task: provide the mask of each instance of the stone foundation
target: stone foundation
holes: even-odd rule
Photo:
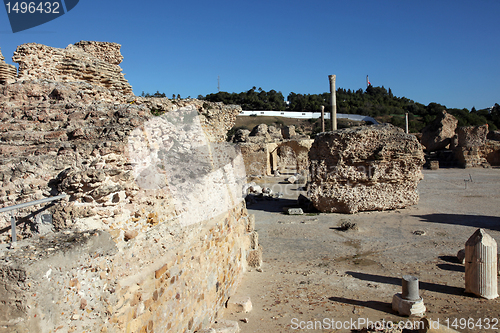
[[[4,250],[0,268],[1,283],[0,332],[79,332],[83,329],[89,332],[191,332],[209,327],[220,310],[234,291],[246,268],[246,261],[251,245],[251,235],[248,215],[243,203],[225,213],[210,220],[186,227],[176,228],[176,222],[160,224],[148,231],[124,243],[118,231],[90,231],[83,233],[65,232],[53,234],[46,237],[20,242],[17,250]]]

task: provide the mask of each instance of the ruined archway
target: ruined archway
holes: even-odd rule
[[[306,139],[304,140],[287,140],[277,143],[270,144],[269,150],[270,171],[273,175],[276,170],[278,170],[283,173],[287,170],[295,170],[295,172],[304,175],[308,174],[309,161],[308,154],[310,148],[314,140],[310,139]]]

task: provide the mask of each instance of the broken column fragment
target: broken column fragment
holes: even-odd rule
[[[421,169],[425,161],[422,146],[415,136],[407,134],[401,129],[391,125],[385,124],[344,129],[318,134],[309,152],[311,181],[308,188],[308,194],[316,209],[326,212],[355,213],[359,211],[384,210],[403,208],[418,203],[417,183],[423,178]]]
[[[487,299],[494,299],[498,297],[497,284],[497,244],[495,240],[482,229],[477,229],[475,233],[470,237],[466,243],[465,252],[465,292],[474,294]]]
[[[402,279],[402,293],[398,293],[393,296],[392,305],[392,310],[397,311],[400,315],[411,316],[422,316],[425,314],[426,308],[423,302],[423,298],[419,296],[419,289],[418,278],[414,276],[409,275],[405,275]]]

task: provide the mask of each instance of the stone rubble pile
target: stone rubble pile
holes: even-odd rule
[[[0,50],[0,84],[3,83],[10,83],[14,82],[17,76],[17,71],[16,66],[5,63],[4,59],[5,59]]]
[[[416,204],[418,201],[417,184],[423,177],[421,169],[425,161],[422,146],[413,135],[405,134],[402,129],[387,124],[383,125],[366,126],[322,133],[317,135],[309,152],[311,181],[308,188],[308,194],[315,207],[322,212],[355,213],[361,211],[397,209]]]

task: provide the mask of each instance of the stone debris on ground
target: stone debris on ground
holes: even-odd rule
[[[252,309],[252,303],[250,299],[250,297],[246,296],[240,297],[234,296],[236,297],[230,297],[227,303],[227,311],[237,313],[247,313],[251,311]]]
[[[286,214],[291,215],[303,215],[304,213],[302,209],[303,208],[296,208],[284,207],[283,210]]]

